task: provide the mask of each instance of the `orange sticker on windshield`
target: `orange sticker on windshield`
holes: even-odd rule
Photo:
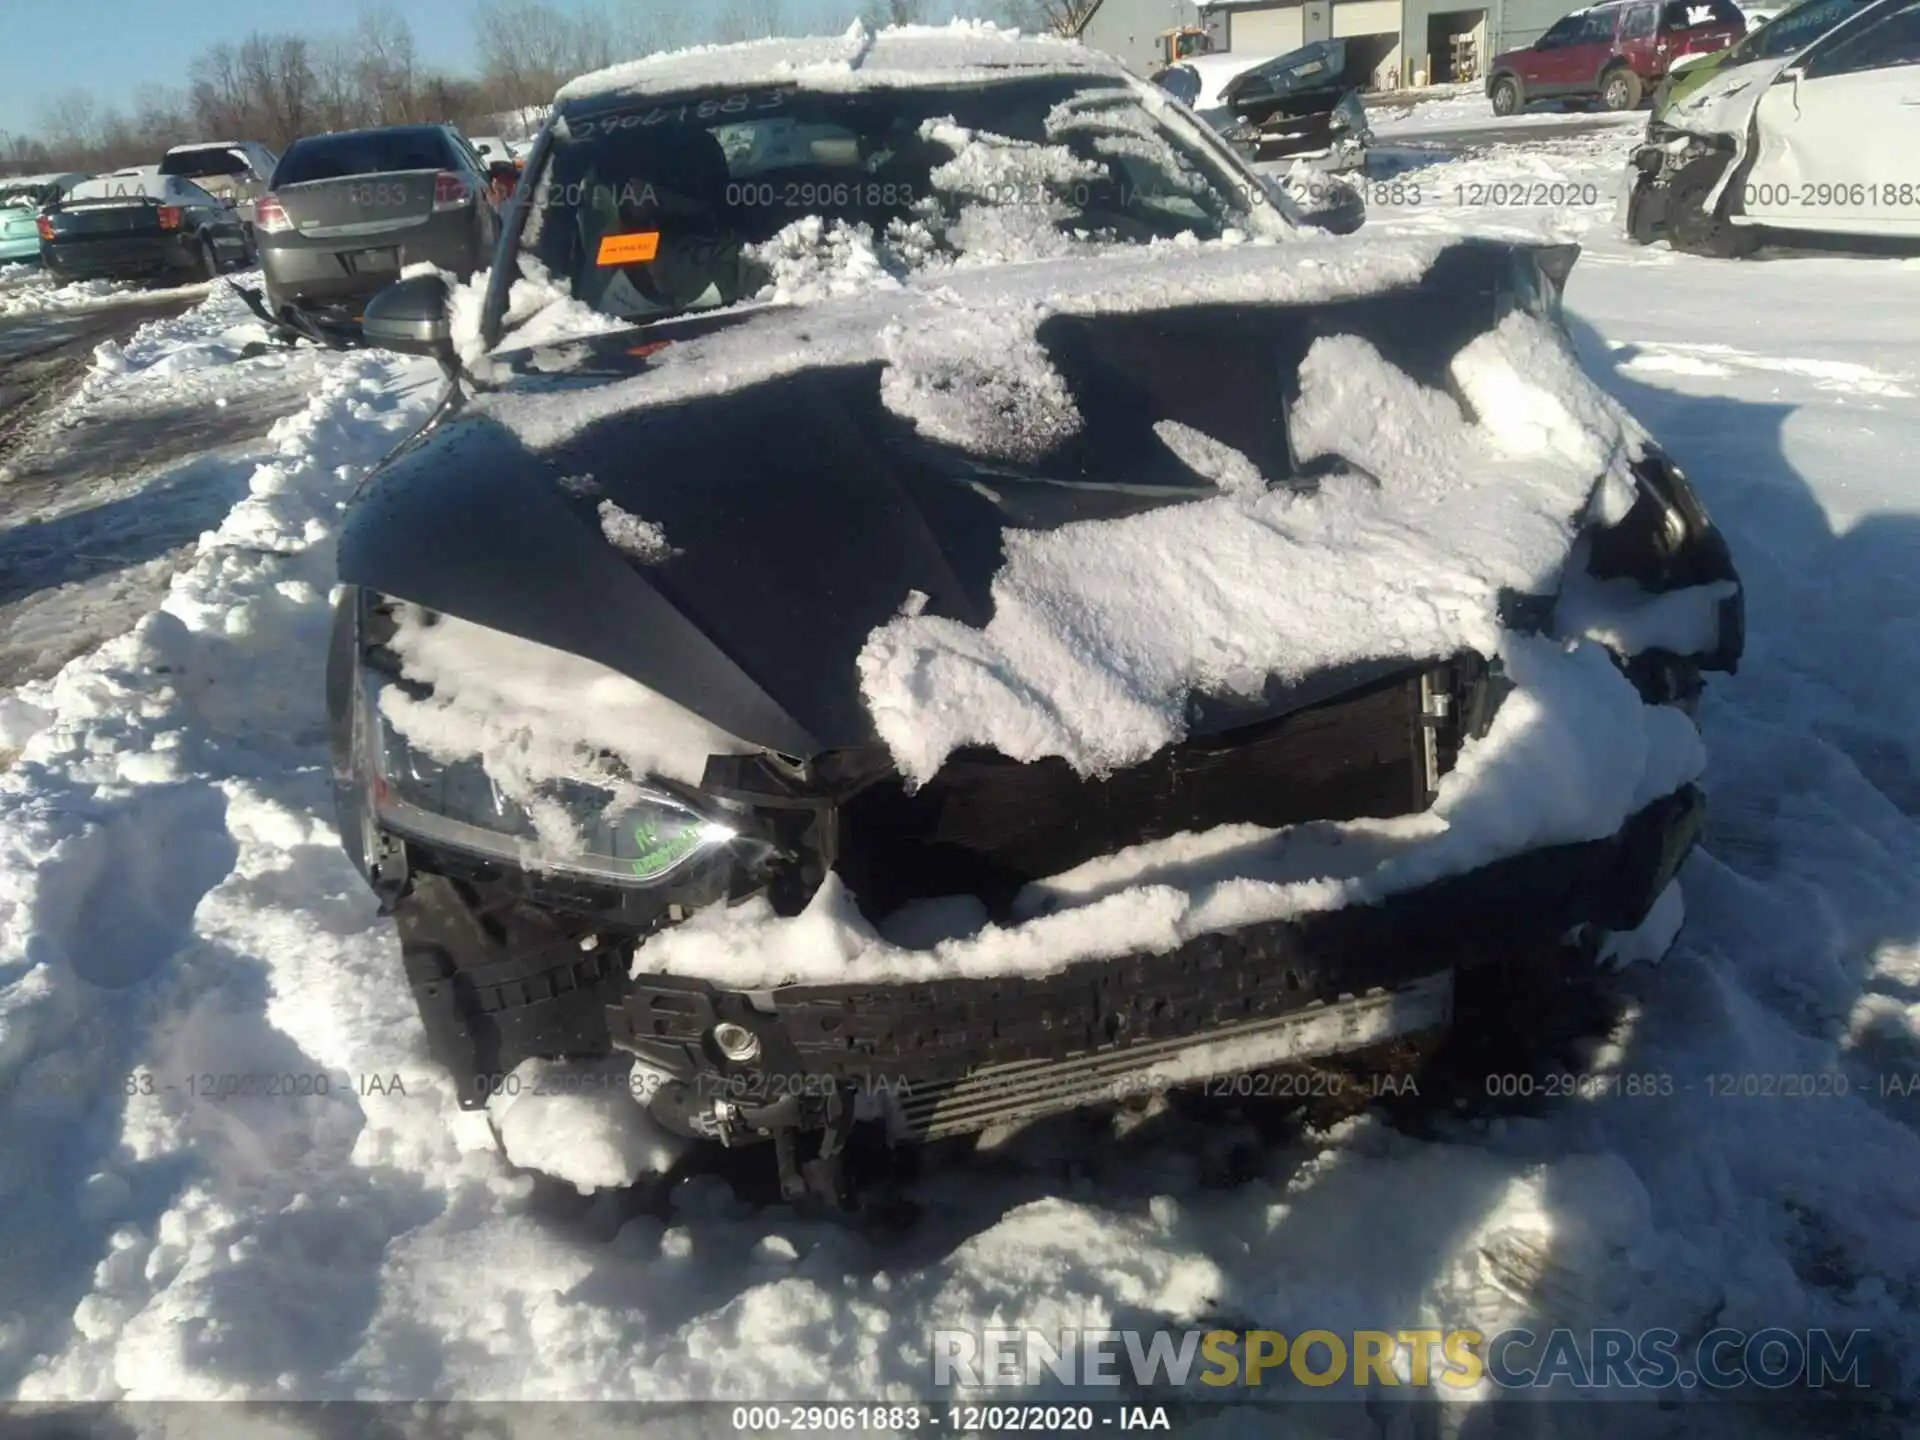
[[[597,266],[615,266],[649,262],[655,259],[659,250],[660,235],[657,231],[604,236],[600,242],[597,255]]]

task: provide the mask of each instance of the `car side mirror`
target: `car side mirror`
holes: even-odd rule
[[[369,344],[400,353],[431,356],[452,374],[457,368],[452,338],[449,288],[440,274],[422,274],[393,282],[376,293],[366,305],[361,324],[362,335]]]

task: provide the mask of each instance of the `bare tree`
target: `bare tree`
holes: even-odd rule
[[[1076,36],[1100,5],[1101,0],[1000,0],[1004,20],[1030,31],[1046,30],[1061,35]]]
[[[926,0],[868,0],[863,13],[863,18],[869,26],[876,28],[892,25],[899,26],[925,23],[929,17],[929,7]]]
[[[724,43],[764,38],[782,34],[786,27],[783,0],[728,0],[712,27],[715,38]]]
[[[357,59],[357,78],[364,101],[364,123],[391,124],[418,121],[418,69],[414,34],[408,21],[389,5],[377,5],[361,10],[351,39]]]
[[[69,90],[55,97],[47,109],[44,124],[49,146],[63,161],[88,155],[97,145],[100,137],[98,108],[94,97],[84,90]]]

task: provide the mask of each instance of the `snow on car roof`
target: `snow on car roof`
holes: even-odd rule
[[[74,180],[78,177],[85,177],[87,172],[70,171],[68,172],[51,172],[29,175],[0,177],[0,191]]]
[[[873,32],[857,21],[839,36],[771,39],[662,52],[582,76],[561,87],[555,103],[605,95],[642,96],[728,86],[753,86],[797,82],[816,89],[859,89],[1002,78],[1008,72],[1126,75],[1118,61],[1072,40],[1026,34],[985,22],[957,20],[946,26],[903,26]]]
[[[66,197],[68,201],[74,201],[130,197],[166,198],[197,187],[177,177],[157,174],[150,166],[98,176],[76,185]]]

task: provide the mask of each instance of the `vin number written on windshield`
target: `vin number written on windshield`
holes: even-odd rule
[[[648,111],[636,111],[568,124],[568,132],[576,141],[595,135],[655,126],[666,123],[679,123],[766,112],[783,108],[787,103],[786,92],[756,92],[709,98],[701,101],[657,106]]]

